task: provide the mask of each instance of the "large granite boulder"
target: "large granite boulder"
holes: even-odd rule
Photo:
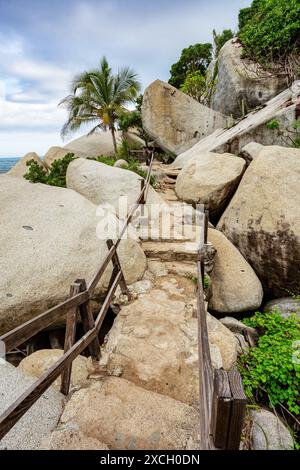
[[[0,243],[0,290],[2,294],[0,309],[0,334],[33,317],[68,297],[70,285],[78,278],[85,278],[88,282],[93,276],[107,252],[106,239],[96,237],[97,224],[104,225],[96,214],[97,207],[76,192],[67,189],[32,183],[19,178],[3,175],[0,182],[0,218],[1,222]],[[145,271],[146,263],[145,255],[137,242],[129,238],[120,243],[119,255],[128,284],[139,280]],[[104,279],[108,282],[111,271],[110,267]]]
[[[7,173],[8,175],[18,177],[22,177],[27,173],[29,169],[26,163],[33,159],[37,164],[43,168],[45,168],[45,166],[43,160],[34,152],[29,152],[10,169]]]
[[[266,294],[273,297],[279,297],[287,290],[297,293],[299,288],[300,278],[300,193],[299,189],[300,173],[300,149],[272,146],[263,148],[255,158],[246,171],[238,188],[229,205],[219,221],[218,227],[239,250],[254,269],[262,283]]]
[[[243,48],[239,40],[235,38],[228,41],[222,48],[218,57],[218,73],[216,79],[216,85],[211,99],[210,106],[217,111],[233,117],[239,117],[258,106],[262,105],[275,96],[285,88],[286,84],[286,77],[281,75],[276,75],[262,69],[259,64],[248,59],[242,58]]]
[[[160,449],[171,450],[194,450],[199,448],[198,436],[199,432],[199,415],[195,409],[181,402],[154,392],[146,390],[124,379],[115,377],[107,377],[100,381],[96,382],[89,387],[74,393],[68,402],[62,415],[60,427],[76,429],[85,435],[106,444],[111,449],[121,450],[128,449],[156,450]]]
[[[196,203],[205,204],[211,215],[213,217],[221,213],[233,194],[237,186],[245,167],[245,162],[243,159],[230,154],[218,154],[210,152],[203,152],[188,162],[180,172],[176,180],[175,191],[179,199],[191,203]]]
[[[72,152],[88,154],[89,157],[97,157],[102,155],[107,156],[115,154],[111,132],[107,131],[103,131],[95,133],[88,135],[84,135],[80,137],[73,140],[66,144],[65,148]],[[115,131],[117,146],[118,148],[120,146],[124,137],[131,143],[138,146],[145,144],[139,137],[132,132],[128,132],[124,133],[120,131]]]
[[[208,239],[217,251],[215,258],[214,267],[211,274],[212,290],[212,298],[210,302],[213,310],[222,313],[236,313],[253,310],[260,307],[263,297],[263,290],[260,281],[251,267],[238,250],[220,231],[208,228]]]
[[[227,118],[223,115],[201,104],[172,86],[160,80],[155,80],[146,90],[143,97],[142,116],[144,128],[163,149],[173,152],[178,155],[191,147],[201,139],[210,134],[216,129],[225,127],[227,123]]]
[[[73,153],[75,158],[86,158],[90,156],[89,154],[78,151],[74,151],[69,149],[57,146],[52,146],[46,153],[44,159],[45,167],[50,168],[53,162],[57,160],[62,159],[69,153]]]
[[[109,449],[107,445],[102,443],[97,439],[90,437],[78,430],[78,429],[66,426],[65,428],[61,426],[59,428],[52,432],[50,436],[42,441],[39,450],[67,450],[76,451],[103,450],[108,451]]]
[[[141,191],[141,186],[142,178],[135,173],[126,169],[110,166],[93,160],[77,159],[69,164],[66,177],[67,187],[76,191],[96,205],[105,204],[109,205],[118,212],[120,205],[120,198],[127,197],[127,203],[130,208],[136,202]],[[147,202],[160,204],[162,201],[158,194],[154,191],[152,187],[149,187]]]
[[[22,359],[17,368],[28,375],[39,378],[63,356],[63,350],[59,349],[43,349],[36,351],[23,359]],[[72,364],[71,382],[70,380],[71,389],[75,387],[83,386],[87,380],[89,375],[88,360],[86,357],[80,355],[75,358]],[[60,390],[61,378],[60,376],[52,385],[56,389]]]
[[[264,312],[274,312],[278,313],[284,318],[288,317],[292,314],[296,314],[299,318],[300,316],[300,299],[297,297],[282,297],[284,298],[280,298],[272,300],[268,302],[264,305]]]
[[[251,434],[250,437],[251,441],[250,445],[252,450],[294,450],[294,443],[293,438],[287,427],[283,423],[275,414],[265,409],[260,408],[260,409],[250,411],[250,415],[252,422]]]
[[[238,155],[247,144],[254,142],[265,145],[280,145],[286,147],[291,146],[291,139],[294,121],[299,117],[300,89],[300,81],[296,81],[292,86],[270,100],[261,108],[252,112],[236,124],[231,127],[217,130],[194,145],[191,148],[177,156],[172,165],[174,168],[182,168],[188,161],[196,156],[208,151],[220,153],[231,153]],[[266,125],[273,120],[277,122],[276,130]]]

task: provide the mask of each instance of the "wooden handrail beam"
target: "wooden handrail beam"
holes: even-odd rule
[[[73,307],[79,306],[88,300],[89,296],[88,292],[86,291],[74,296],[55,306],[41,314],[1,336],[0,340],[4,342],[6,347],[6,351],[8,352],[17,347],[21,344],[28,340],[39,332],[45,329],[57,321]]]

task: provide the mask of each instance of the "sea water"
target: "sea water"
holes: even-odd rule
[[[16,157],[0,157],[0,174],[6,173],[7,172],[17,163],[20,158]]]

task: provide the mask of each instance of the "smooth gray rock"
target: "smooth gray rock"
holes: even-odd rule
[[[215,89],[212,96],[210,105],[213,109],[229,116],[239,117],[260,105],[262,105],[275,96],[286,87],[286,77],[278,75],[272,74],[262,69],[259,64],[248,59],[242,58],[243,48],[237,37],[228,41],[222,48],[218,57],[218,71]]]
[[[286,289],[295,293],[299,290],[300,276],[300,193],[299,189],[300,173],[300,149],[275,146],[269,146],[261,150],[245,172],[238,188],[221,218],[217,226],[238,249],[254,270],[262,283],[265,293],[270,297],[280,297]]]
[[[164,150],[179,154],[187,150],[204,137],[210,134],[217,129],[225,127],[228,122],[228,118],[224,115],[215,111],[201,104],[186,94],[178,90],[169,84],[160,80],[156,80],[146,88],[143,99],[142,116],[144,127],[153,138]]]
[[[296,313],[300,318],[300,300],[299,298],[287,297],[282,297],[284,298],[280,298],[267,302],[264,307],[264,312],[271,312],[275,311],[280,313],[282,317],[289,317],[292,313]]]
[[[262,408],[258,410],[251,410],[250,415],[253,421],[251,433],[251,446],[252,450],[292,450],[294,447],[293,439],[287,427],[283,424],[284,423],[271,412]]]
[[[58,422],[63,409],[64,397],[61,393],[50,387],[7,434],[0,442],[0,450],[8,449],[11,450],[33,450],[38,449],[43,439],[47,437],[56,426]],[[0,415],[37,379],[26,375],[16,368],[2,359],[0,359]]]
[[[64,300],[69,296],[70,286],[77,278],[85,278],[88,284],[98,269],[107,252],[106,240],[111,234],[105,228],[106,217],[97,213],[97,207],[76,192],[68,189],[38,184],[33,184],[21,178],[2,175],[0,179],[0,218],[1,222],[0,239],[0,290],[1,294],[0,313],[0,335]],[[133,283],[142,277],[146,268],[146,259],[143,251],[137,242],[128,237],[120,243],[119,256],[128,283]],[[109,265],[102,282],[108,284],[112,269]],[[116,222],[115,215],[108,211],[107,215],[110,220]],[[96,294],[100,293],[100,282]]]

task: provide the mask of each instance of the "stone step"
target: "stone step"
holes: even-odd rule
[[[173,241],[169,242],[159,241],[142,241],[142,247],[147,257],[152,258],[157,258],[166,261],[196,261],[197,259],[198,244],[194,242],[188,241]]]
[[[60,432],[63,440],[66,430],[75,430],[75,435],[81,434],[86,442],[86,436],[90,440],[107,445],[110,450],[195,450],[199,448],[199,427],[200,419],[198,413],[194,408],[179,401],[142,388],[122,378],[116,377],[107,377],[73,394],[69,401],[61,418],[60,426],[48,443],[47,448],[53,450],[57,448],[61,449],[59,436]],[[72,444],[68,443],[68,449],[72,448]]]

